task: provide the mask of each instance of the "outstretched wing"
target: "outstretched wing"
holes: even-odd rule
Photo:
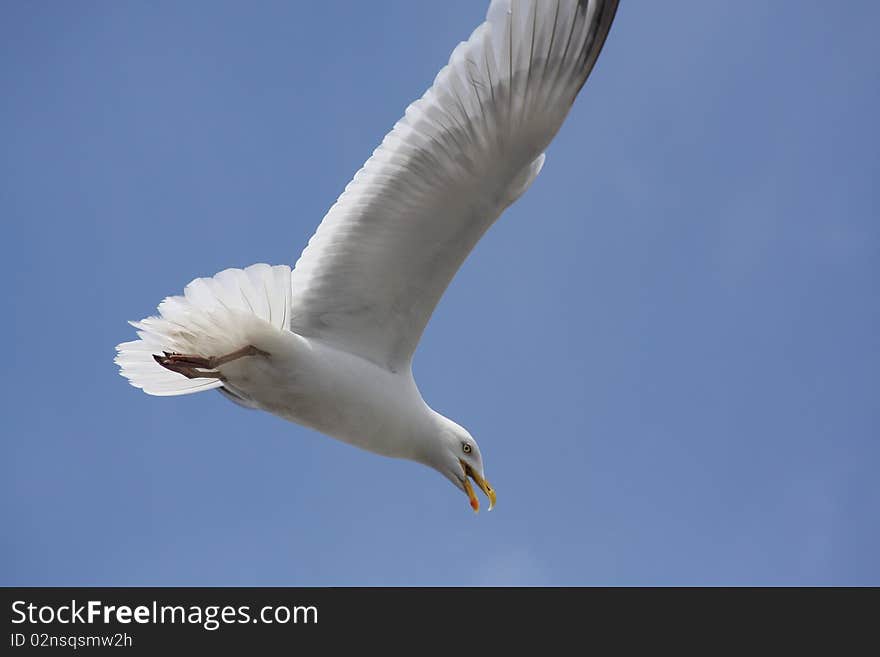
[[[464,259],[502,211],[525,191],[541,168],[544,150],[556,134],[597,59],[617,9],[618,0],[492,0],[486,21],[458,46],[423,97],[411,105],[328,212],[296,264],[292,277],[291,329],[359,355],[395,372],[407,367],[434,308]]]

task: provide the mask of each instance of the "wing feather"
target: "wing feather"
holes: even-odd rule
[[[543,163],[543,151],[556,134],[599,55],[617,8],[618,0],[492,0],[485,22],[457,47],[426,93],[409,107],[328,212],[296,264],[292,277],[291,330],[359,355],[395,372],[407,367],[432,312],[458,268],[494,220],[531,184]]]

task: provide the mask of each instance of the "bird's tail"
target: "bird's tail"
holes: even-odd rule
[[[227,269],[210,278],[197,278],[187,285],[182,296],[167,297],[158,307],[159,314],[131,324],[136,328],[139,339],[117,345],[116,361],[122,374],[133,385],[152,395],[167,396],[187,394],[222,387],[223,381],[217,378],[190,378],[166,368],[158,362],[165,353],[187,354],[204,358],[220,357],[252,344],[254,335],[267,330],[285,330],[289,329],[291,294],[291,271],[289,267],[257,264],[243,269]]]

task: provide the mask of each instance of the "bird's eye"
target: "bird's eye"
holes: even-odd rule
[[[472,448],[470,444],[466,442],[462,442],[462,449],[465,454],[470,454],[472,450]]]

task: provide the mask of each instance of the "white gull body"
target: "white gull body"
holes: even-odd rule
[[[159,305],[159,316],[133,323],[140,339],[118,345],[117,364],[133,385],[152,395],[181,395],[217,388],[239,404],[269,412],[356,446],[385,456],[409,459],[433,467],[468,494],[475,511],[478,506],[468,476],[494,501],[496,495],[486,481],[479,447],[467,430],[428,407],[412,377],[412,358],[428,319],[455,273],[487,229],[532,183],[544,164],[544,150],[556,134],[598,58],[617,8],[617,0],[492,0],[486,19],[454,53],[423,97],[411,105],[328,212],[292,270],[286,266],[255,265],[192,281],[181,296],[168,297]]]

